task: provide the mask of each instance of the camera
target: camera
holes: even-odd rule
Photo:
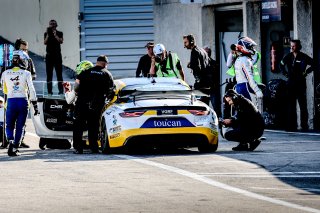
[[[48,27],[47,29],[47,33],[49,37],[53,37],[54,36],[53,32],[53,28],[52,27]]]

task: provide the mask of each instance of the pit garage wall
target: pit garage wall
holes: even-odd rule
[[[0,36],[12,42],[14,42],[19,36],[29,42],[29,50],[39,55],[45,56],[45,46],[43,43],[44,38],[43,37],[49,22],[52,18],[58,21],[58,30],[64,32],[64,42],[62,45],[62,50],[63,64],[73,69],[79,61],[80,57],[79,48],[78,14],[79,10],[79,0],[1,0],[0,9]]]
[[[164,44],[167,50],[177,53],[181,61],[185,74],[187,83],[193,85],[194,81],[194,78],[188,67],[187,69],[187,64],[190,60],[190,50],[185,49],[183,43],[183,35],[191,33],[195,35],[198,46],[202,46],[202,35],[201,12],[202,8],[201,4],[181,4],[179,0],[154,0],[154,8],[155,38],[155,42]]]

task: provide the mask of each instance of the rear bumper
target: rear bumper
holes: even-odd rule
[[[134,129],[126,130],[109,136],[109,143],[111,148],[131,145],[144,143],[145,144],[166,145],[166,144],[174,146],[183,147],[194,147],[204,142],[212,144],[218,144],[218,132],[219,131],[204,127],[186,127],[184,128],[165,128],[153,129],[155,128]]]

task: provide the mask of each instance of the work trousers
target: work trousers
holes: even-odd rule
[[[83,143],[82,136],[83,138],[83,133],[86,129],[88,130],[88,134],[89,144],[91,150],[94,151],[98,150],[98,141],[99,125],[101,113],[101,108],[99,107],[96,109],[91,109],[89,108],[89,104],[85,103],[77,103],[76,107],[75,108],[75,116],[73,134],[73,145],[76,150],[78,150],[82,151],[83,149]]]
[[[62,58],[61,54],[47,54],[46,57],[46,67],[47,81],[47,85],[48,93],[51,94],[52,94],[52,87],[53,69],[55,68],[58,84],[59,93],[62,94],[63,94],[63,87],[62,82],[63,84],[62,69]]]

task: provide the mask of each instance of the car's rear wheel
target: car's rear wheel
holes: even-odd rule
[[[202,142],[204,143],[199,144],[198,148],[199,152],[204,153],[211,153],[216,151],[218,147],[218,141],[217,144],[211,144],[207,142]]]
[[[107,154],[110,153],[110,147],[109,143],[108,136],[106,128],[106,125],[104,121],[102,121],[101,126],[100,134],[101,150],[103,154]]]

